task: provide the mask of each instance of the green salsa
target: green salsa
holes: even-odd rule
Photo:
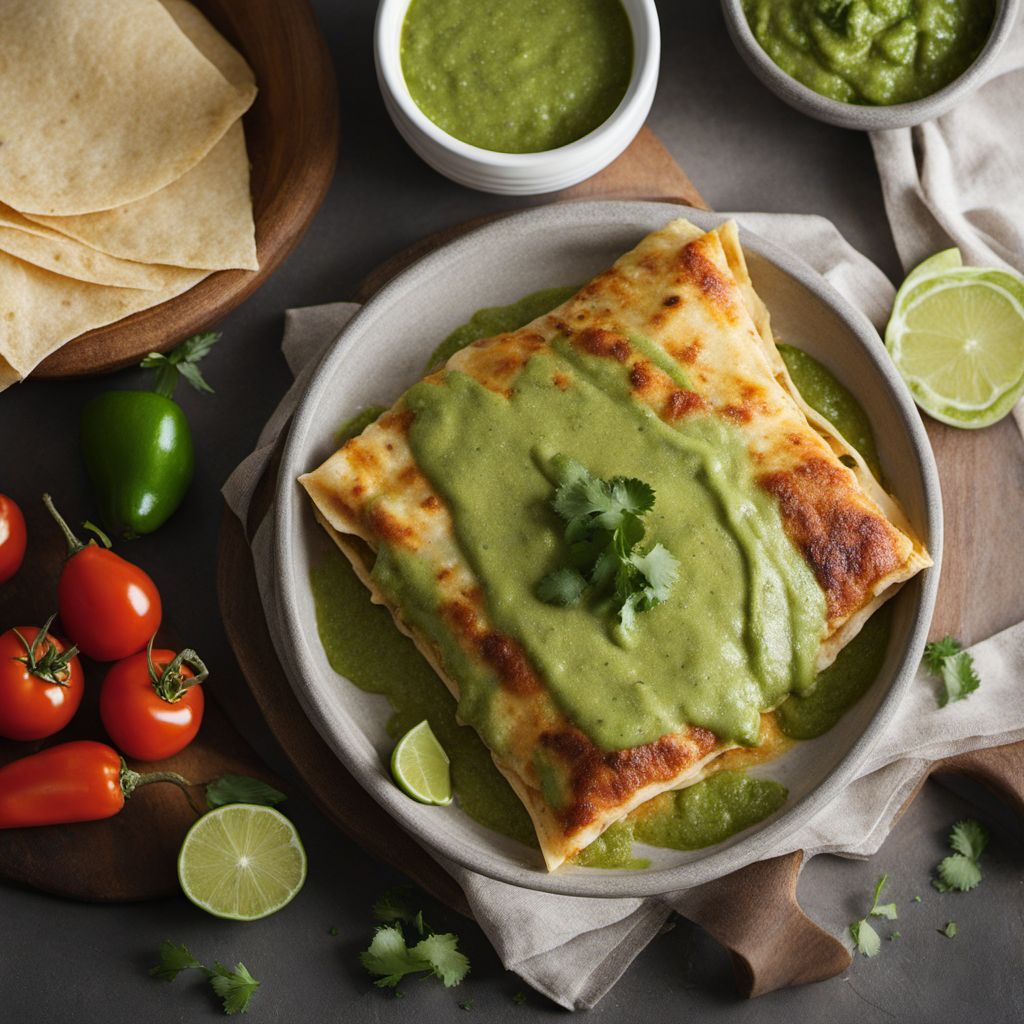
[[[393,711],[387,730],[395,738],[426,718],[451,759],[453,786],[461,809],[482,825],[536,848],[536,837],[525,809],[496,767],[478,733],[456,722],[456,706],[446,688],[409,639],[397,630],[388,611],[368,601],[366,591],[343,554],[328,544],[310,575],[320,637],[331,665],[363,691],[386,695]],[[577,864],[597,868],[641,869],[649,862],[633,855],[633,842],[688,851],[717,843],[773,814],[784,804],[787,793],[782,784],[734,770],[720,770],[688,789],[660,795],[608,830],[577,857]],[[808,739],[827,731],[874,681],[887,645],[889,625],[888,608],[881,609],[806,695],[790,697],[775,711],[781,733],[795,739]],[[823,366],[799,350],[784,345],[783,354],[794,380],[810,404],[827,416],[866,456],[875,449],[866,418],[855,400]],[[429,360],[432,367],[475,339],[519,328],[569,296],[575,289],[546,289],[510,305],[482,310],[447,338]],[[368,409],[338,429],[339,443],[357,434],[383,410]],[[386,548],[379,572],[394,573]]]
[[[948,85],[971,65],[986,42],[994,17],[995,0],[742,0],[751,31],[763,49],[783,71],[820,94],[842,102],[875,105],[899,104],[923,98]]]
[[[426,116],[451,136],[484,149],[510,153],[540,152],[566,145],[593,131],[611,115],[626,93],[633,67],[632,26],[619,0],[421,0],[411,0],[401,35],[401,66],[410,95]]]

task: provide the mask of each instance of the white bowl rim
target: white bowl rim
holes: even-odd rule
[[[995,0],[996,8],[989,36],[975,60],[954,80],[935,92],[916,100],[899,104],[875,105],[845,103],[820,94],[786,72],[775,63],[754,36],[743,8],[743,0],[720,0],[731,36],[759,79],[780,98],[802,112],[837,126],[868,131],[911,127],[944,114],[968,93],[983,84],[986,74],[1013,30],[1021,0]]]
[[[380,0],[374,27],[374,51],[377,70],[397,106],[414,127],[432,141],[462,159],[487,167],[524,170],[548,163],[553,159],[580,159],[603,147],[605,138],[637,108],[643,105],[656,87],[660,61],[660,25],[654,0],[622,0],[631,27],[634,48],[632,73],[624,95],[615,109],[604,121],[585,135],[563,146],[529,153],[507,153],[483,148],[465,142],[446,132],[426,115],[411,96],[401,68],[400,45],[395,47],[385,38],[384,25],[394,8],[402,7],[402,19],[412,0]]]
[[[786,249],[743,228],[742,214],[738,214],[743,244],[793,278],[835,311],[860,341],[886,384],[910,441],[923,485],[926,541],[935,566],[924,573],[908,642],[898,661],[889,689],[862,733],[828,775],[814,789],[761,828],[726,848],[709,847],[707,855],[686,864],[643,871],[552,873],[515,863],[497,850],[474,860],[461,844],[446,836],[415,836],[433,852],[472,871],[514,885],[555,894],[589,897],[637,897],[660,895],[709,882],[773,854],[782,842],[849,785],[914,679],[930,625],[939,579],[943,539],[942,503],[937,470],[928,438],[914,403],[871,323],[819,274]],[[279,569],[289,561],[298,526],[296,516],[305,496],[296,478],[308,469],[302,447],[313,424],[319,398],[328,389],[338,363],[347,355],[346,336],[356,336],[364,320],[372,321],[377,308],[389,304],[409,274],[437,275],[451,256],[472,251],[475,247],[499,241],[509,222],[525,223],[556,217],[628,222],[657,214],[664,222],[684,215],[706,231],[723,222],[723,216],[669,202],[585,200],[544,205],[515,213],[470,231],[428,254],[391,280],[360,309],[328,349],[309,380],[290,425],[281,458],[275,492],[272,548],[275,564],[280,644],[274,643],[293,690],[314,725],[352,774],[402,827],[410,811],[410,801],[390,780],[366,778],[345,744],[332,737],[301,681],[317,672],[305,650],[310,632],[298,611],[297,596],[290,574]]]

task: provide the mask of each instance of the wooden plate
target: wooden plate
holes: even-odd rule
[[[36,378],[66,377],[113,371],[138,361],[149,351],[165,351],[195,332],[209,328],[255,291],[274,271],[303,235],[327,192],[334,170],[338,140],[338,104],[334,73],[328,49],[307,0],[193,0],[219,31],[242,52],[255,71],[259,94],[243,120],[252,173],[252,189],[259,270],[230,270],[215,272],[188,291],[171,300],[80,336],[44,360],[30,375]]]

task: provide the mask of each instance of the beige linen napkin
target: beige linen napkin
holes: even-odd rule
[[[985,83],[946,115],[913,128],[870,133],[882,184],[886,209],[901,260],[907,271],[931,254],[955,244],[961,248],[965,262],[982,266],[1007,266],[1024,273],[1024,36],[1024,9]]]
[[[804,848],[807,860],[819,852],[866,858],[879,848],[906,798],[920,782],[930,762],[949,755],[1024,739],[1024,689],[1017,683],[1024,673],[1024,627],[1024,623],[971,648],[984,684],[969,700],[940,710],[936,705],[934,683],[921,675],[864,765],[861,776],[835,801],[771,853],[771,857]],[[675,910],[686,916],[688,892],[647,899],[596,899],[548,895],[498,882],[442,860],[443,867],[459,882],[475,916],[507,968],[567,1009],[590,1008],[607,992]],[[741,214],[738,219],[744,227],[774,239],[802,255],[878,327],[883,327],[895,293],[891,284],[873,264],[851,247],[828,220],[812,216]],[[296,380],[261,435],[256,450],[237,469],[223,489],[228,504],[244,523],[253,491],[261,477],[280,431],[284,428],[316,364],[358,307],[345,303],[287,311],[283,351]],[[273,558],[268,515],[252,541],[261,597],[272,632],[276,621]]]

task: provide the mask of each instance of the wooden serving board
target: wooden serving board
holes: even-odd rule
[[[361,787],[334,756],[302,712],[279,664],[263,617],[248,541],[268,510],[277,474],[273,462],[262,480],[244,527],[226,510],[222,524],[218,584],[224,624],[252,692],[274,734],[321,809],[340,829],[374,855],[386,860],[436,896],[466,912],[465,899],[451,878]],[[928,421],[945,493],[946,533],[945,568],[932,634],[955,633],[969,644],[1024,618],[1024,548],[1019,541],[1019,521],[1005,511],[1018,508],[1024,488],[1024,445],[1010,420],[983,432],[960,431]],[[688,915],[732,952],[739,990],[749,996],[832,977],[848,967],[851,958],[844,945],[812,922],[801,910],[795,895],[802,854],[795,853],[752,865],[698,889]],[[645,129],[623,155],[601,174],[555,199],[604,198],[661,199],[706,208],[697,189],[652,133]],[[1024,743],[938,761],[931,770],[967,774],[994,788],[1024,816]],[[412,246],[369,274],[353,298],[363,302],[410,263],[482,221],[441,232]]]
[[[264,283],[298,242],[322,202],[333,176],[338,144],[338,99],[331,56],[307,0],[192,0],[221,33],[244,55],[255,72],[259,93],[243,121],[252,171],[251,185],[259,270],[219,270],[176,298],[80,336],[48,357],[30,375],[36,378],[57,378],[107,372],[137,363],[149,351],[165,351],[192,334],[211,327]]]

